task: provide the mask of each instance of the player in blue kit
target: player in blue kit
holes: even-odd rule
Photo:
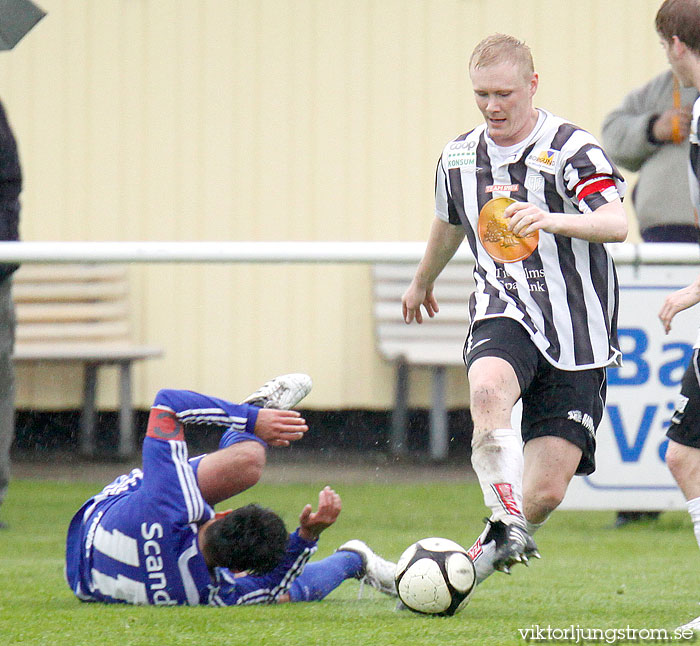
[[[254,485],[261,475],[267,446],[284,446],[301,438],[309,427],[297,411],[288,410],[308,394],[312,383],[307,375],[293,374],[273,379],[240,404],[184,390],[160,390],[152,406],[143,447],[143,466],[115,480],[83,505],[70,522],[66,547],[66,578],[75,595],[83,601],[163,605],[238,605],[319,600],[348,578],[358,578],[387,593],[393,594],[393,564],[377,556],[362,541],[349,541],[334,554],[308,567],[300,577],[322,531],[334,523],[341,510],[341,498],[329,486],[320,491],[317,511],[307,504],[301,512],[299,528],[289,535],[279,515],[255,504],[217,514],[212,506]],[[217,451],[189,460],[184,434],[184,424],[208,424],[225,428]]]

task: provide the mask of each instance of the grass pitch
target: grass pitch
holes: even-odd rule
[[[664,513],[658,521],[612,530],[613,512],[557,512],[536,537],[543,558],[527,568],[516,566],[511,577],[497,573],[476,591],[468,608],[452,618],[433,618],[394,610],[394,601],[368,588],[358,599],[359,583],[349,580],[321,603],[235,608],[161,608],[83,604],[75,599],[63,580],[63,546],[66,527],[75,509],[105,483],[73,483],[21,480],[13,482],[2,512],[12,529],[0,533],[0,643],[5,644],[157,646],[200,644],[299,646],[321,645],[428,646],[447,644],[490,646],[543,642],[520,633],[535,626],[553,631],[574,627],[603,631],[595,641],[579,639],[578,643],[609,643],[614,630],[666,629],[671,642],[673,629],[700,614],[700,586],[697,575],[700,556],[688,516],[683,512]],[[349,538],[362,538],[384,556],[395,560],[412,541],[429,536],[446,536],[468,547],[480,531],[485,513],[478,484],[355,485],[332,483],[343,498],[344,509],[337,524],[323,534],[316,559],[330,553]],[[278,510],[292,528],[305,502],[316,502],[321,483],[285,485],[261,484],[235,500],[235,505],[256,501]],[[662,639],[639,639],[635,642],[663,643]],[[556,640],[577,644],[575,638]]]

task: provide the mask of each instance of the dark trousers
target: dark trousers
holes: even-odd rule
[[[661,225],[649,227],[641,231],[641,235],[644,242],[683,242],[696,243],[700,242],[700,231],[696,226],[687,224],[671,224],[667,225]]]
[[[12,280],[10,276],[0,281],[0,505],[6,495],[10,478],[10,449],[14,438],[15,426],[15,414],[14,407],[15,389],[14,366],[12,359],[15,331],[15,314],[12,296]]]

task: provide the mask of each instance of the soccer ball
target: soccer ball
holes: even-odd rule
[[[426,538],[415,543],[405,550],[397,564],[395,578],[398,595],[403,604],[416,613],[436,615],[452,615],[466,607],[476,583],[476,575],[474,566],[465,549],[453,541],[442,538]]]

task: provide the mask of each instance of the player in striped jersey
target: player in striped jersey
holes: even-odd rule
[[[686,498],[688,510],[693,524],[696,539],[700,547],[700,333],[694,345],[692,359],[682,379],[680,395],[667,434],[669,442],[666,454],[667,465]],[[700,91],[700,0],[666,0],[656,14],[656,29],[674,74],[685,87],[694,87]],[[697,214],[700,210],[700,97],[694,103],[690,132],[689,185],[697,220]],[[668,334],[675,314],[700,302],[700,276],[688,286],[669,295],[665,300],[658,316]],[[700,616],[681,627],[700,631]]]
[[[436,213],[424,255],[402,300],[405,323],[422,322],[421,306],[432,318],[439,310],[432,284],[466,237],[475,261],[476,289],[470,301],[470,323],[464,355],[468,373],[473,423],[472,460],[491,514],[487,527],[471,549],[480,582],[496,569],[504,571],[538,552],[532,536],[562,500],[572,476],[594,471],[595,432],[605,404],[605,367],[620,361],[616,330],[618,288],[615,270],[604,243],[625,240],[628,225],[621,201],[626,183],[592,134],[532,105],[538,82],[529,48],[513,37],[498,34],[484,39],[475,49],[468,65],[476,102],[485,122],[446,144],[436,171]],[[523,398],[522,436],[511,422],[513,406]]]
[[[185,390],[160,390],[152,406],[143,447],[143,467],[117,479],[83,505],[69,525],[66,548],[66,578],[75,595],[83,601],[163,605],[239,605],[320,599],[348,578],[359,578],[388,593],[393,590],[393,567],[358,540],[344,544],[334,555],[318,562],[300,577],[322,531],[335,522],[341,509],[341,498],[328,486],[320,492],[317,512],[309,504],[301,511],[299,528],[289,536],[280,516],[255,504],[217,514],[212,506],[252,486],[260,478],[267,445],[284,446],[303,437],[308,428],[300,413],[274,406],[292,407],[310,391],[311,383],[307,375],[286,375],[271,381],[247,399],[257,404],[237,404]],[[216,452],[189,459],[184,436],[184,424],[208,424],[225,428]]]

